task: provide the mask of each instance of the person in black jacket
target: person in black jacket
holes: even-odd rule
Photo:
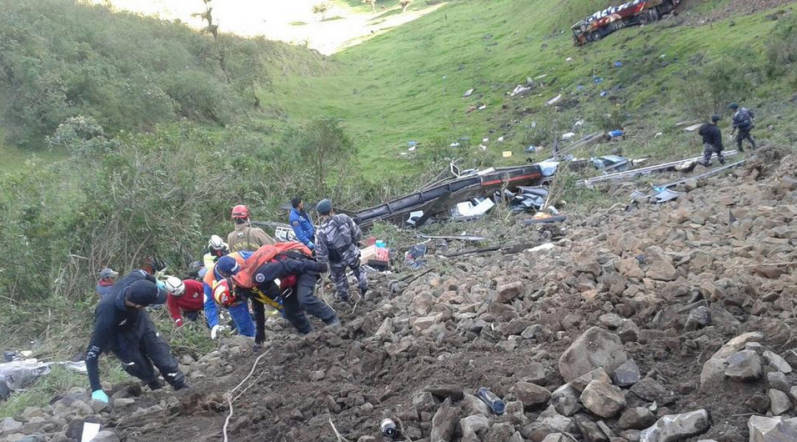
[[[186,387],[183,373],[179,369],[176,359],[172,356],[168,344],[159,337],[154,325],[144,309],[147,305],[164,304],[166,297],[166,287],[153,276],[142,270],[135,270],[114,284],[112,293],[101,301],[95,310],[95,325],[85,360],[92,392],[92,399],[108,403],[108,397],[101,387],[98,365],[99,356],[105,351],[110,350],[117,356],[128,373],[140,379],[152,389],[156,389],[162,386],[154,369],[153,363],[164,378],[176,391]]]
[[[725,160],[722,154],[723,146],[721,132],[717,124],[720,119],[719,115],[713,115],[711,118],[711,123],[707,123],[701,126],[698,133],[702,136],[704,148],[704,158],[701,164],[706,167],[711,166],[711,156],[715,152],[721,164],[725,164]]]

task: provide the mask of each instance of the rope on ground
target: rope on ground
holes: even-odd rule
[[[338,442],[350,442],[340,434],[334,424],[331,418],[328,419],[329,423],[331,426],[337,438]]]
[[[259,356],[255,360],[250,371],[244,379],[237,385],[231,390],[226,393],[225,395],[227,398],[229,409],[229,413],[224,423],[223,428],[223,438],[225,442],[228,442],[227,427],[228,429],[229,422],[232,417],[234,413],[233,406],[233,401],[239,397],[240,397],[240,394],[233,399],[233,395],[252,375],[256,367],[261,359],[269,353],[271,349],[269,348]],[[248,386],[244,391],[249,388]]]

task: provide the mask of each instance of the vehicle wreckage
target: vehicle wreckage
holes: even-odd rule
[[[441,213],[448,213],[450,207],[475,196],[490,196],[497,191],[517,189],[522,186],[540,185],[551,179],[555,171],[545,170],[538,164],[511,167],[491,168],[479,171],[474,170],[460,171],[452,163],[451,170],[454,177],[428,186],[421,190],[405,196],[397,198],[382,204],[354,212],[348,212],[359,225],[364,226],[380,220],[386,220],[402,224],[410,213],[415,212],[419,215],[412,219],[411,225],[419,226],[431,217]]]
[[[642,25],[659,20],[665,15],[670,13],[679,6],[682,0],[634,0],[616,6],[612,6],[597,12],[578,22],[571,27],[576,45],[583,45],[589,42],[596,41],[615,31],[626,27]]]

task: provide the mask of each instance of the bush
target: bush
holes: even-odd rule
[[[775,78],[787,74],[791,77],[789,80],[792,86],[797,87],[797,74],[793,65],[797,59],[797,17],[793,13],[786,16],[782,17],[776,25],[775,29],[766,44],[766,57],[767,55],[766,72],[770,78]]]

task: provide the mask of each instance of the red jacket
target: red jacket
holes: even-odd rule
[[[179,296],[168,295],[167,300],[167,307],[171,316],[175,321],[176,326],[182,326],[182,311],[199,311],[203,309],[204,301],[204,293],[202,283],[191,279],[183,280],[185,287],[185,291],[183,295]]]

